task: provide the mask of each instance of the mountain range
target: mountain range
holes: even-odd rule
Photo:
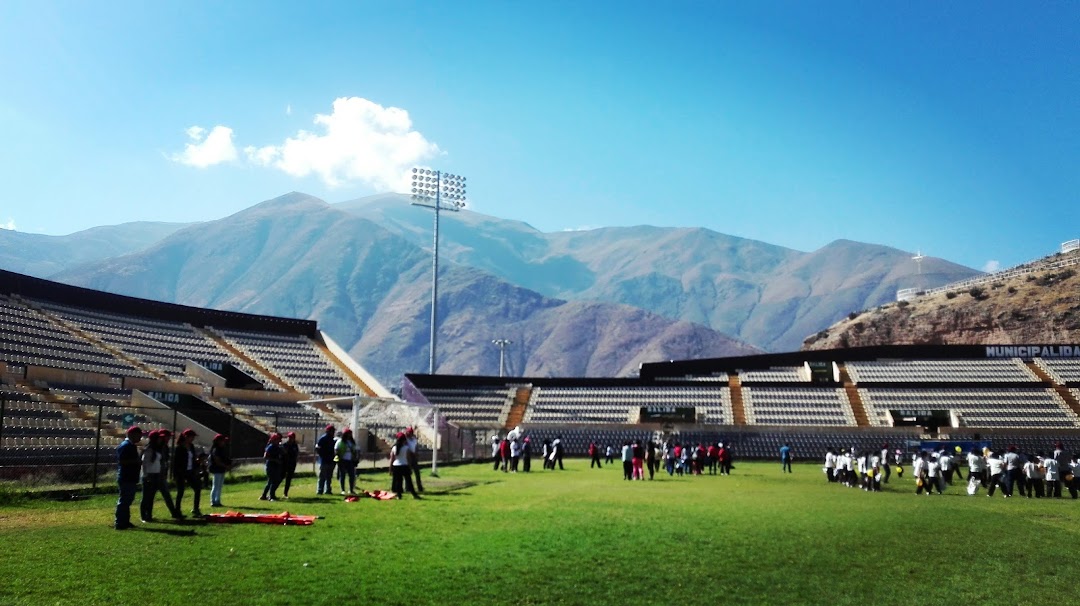
[[[841,240],[809,253],[696,228],[622,227],[545,234],[523,223],[465,210],[441,213],[438,373],[495,374],[499,357],[491,339],[511,339],[506,365],[512,374],[535,376],[628,376],[644,361],[735,355],[797,348],[804,339],[854,311],[891,302],[897,289],[912,286],[928,288],[979,274],[975,270],[930,257],[923,260],[920,275],[909,253],[888,247]],[[312,319],[380,379],[392,384],[404,373],[427,370],[432,226],[432,211],[410,205],[407,195],[385,194],[332,205],[303,193],[291,193],[218,220],[195,224],[124,224],[58,237],[0,231],[0,267],[105,291],[197,306]]]

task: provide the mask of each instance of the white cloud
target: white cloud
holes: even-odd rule
[[[292,115],[292,109],[291,104],[287,104],[287,105],[285,109],[285,113],[288,117]]]
[[[3,229],[13,231],[17,230],[15,220],[9,217],[6,223],[0,223],[0,229]]]
[[[227,126],[217,125],[208,132],[203,127],[195,126],[188,128],[186,132],[191,142],[186,145],[184,151],[168,156],[172,161],[199,168],[204,168],[225,162],[236,160],[238,155],[237,150],[233,142],[233,130]]]
[[[982,268],[982,271],[988,273],[993,273],[999,271],[1001,268],[1001,263],[997,260],[988,260]]]
[[[255,164],[275,168],[295,177],[304,177],[314,174],[331,188],[350,182],[360,181],[378,189],[393,191],[407,191],[410,182],[409,169],[441,153],[438,146],[413,129],[407,110],[394,107],[385,107],[361,97],[344,97],[334,100],[332,114],[317,114],[313,120],[318,132],[300,131],[279,145],[251,146],[243,148],[248,160]]]
[[[598,228],[597,227],[585,225],[586,226],[575,227],[571,227],[563,228],[562,232],[574,232],[591,231]]]

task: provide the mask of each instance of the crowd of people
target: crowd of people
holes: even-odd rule
[[[996,451],[986,447],[975,446],[965,454],[960,447],[922,450],[910,454],[910,462],[916,495],[942,495],[959,480],[963,482],[968,495],[978,495],[982,489],[989,498],[999,492],[1007,499],[1017,495],[1029,498],[1061,498],[1064,490],[1074,499],[1080,497],[1080,455],[1069,456],[1061,442],[1056,442],[1053,452],[1022,453],[1015,445]],[[888,482],[894,470],[899,478],[904,478],[905,454],[900,449],[890,450],[887,443],[879,450],[867,451],[827,449],[823,468],[828,482],[869,491],[881,491],[881,485]]]
[[[173,435],[167,428],[145,432],[136,425],[126,430],[126,437],[116,449],[119,496],[115,512],[114,527],[122,531],[133,527],[130,510],[141,485],[142,495],[139,505],[139,516],[143,523],[154,523],[154,501],[160,496],[170,516],[178,520],[185,519],[184,498],[190,493],[192,517],[202,517],[202,492],[204,487],[210,487],[210,507],[223,507],[222,495],[226,474],[233,466],[227,436],[220,434],[213,436],[209,452],[195,445],[196,432],[189,428],[176,434],[175,444],[170,448]],[[338,433],[333,425],[328,425],[314,446],[318,472],[317,495],[332,495],[335,469],[342,494],[356,495],[356,470],[360,452],[349,428]],[[270,434],[262,456],[266,479],[260,499],[272,502],[289,498],[301,452],[295,432],[283,434],[275,432]],[[399,498],[406,491],[419,500],[423,487],[417,456],[418,440],[412,427],[398,433],[390,455],[391,489]],[[175,488],[175,497],[170,488],[170,471]]]
[[[159,494],[171,517],[175,519],[185,519],[183,503],[186,494],[190,491],[192,503],[191,515],[201,518],[201,499],[203,487],[211,487],[211,507],[221,507],[221,495],[226,472],[233,466],[227,446],[228,438],[222,434],[215,435],[209,452],[196,448],[194,441],[197,434],[191,429],[185,429],[177,435],[174,446],[170,448],[172,432],[164,428],[145,432],[137,425],[127,429],[125,438],[117,448],[119,497],[114,515],[114,528],[124,530],[132,527],[130,508],[134,502],[141,480],[142,490],[139,511],[141,522],[148,523],[154,522],[154,503]],[[175,499],[170,491],[169,479],[170,471],[176,487]],[[145,436],[146,444],[140,452],[139,445]]]

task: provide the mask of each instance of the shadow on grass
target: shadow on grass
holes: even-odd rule
[[[183,530],[179,529],[161,528],[141,527],[141,531],[150,533],[161,534],[178,537],[192,537],[197,536],[196,530],[192,529]]]

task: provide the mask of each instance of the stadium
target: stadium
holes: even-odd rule
[[[94,561],[98,543],[121,551],[131,544],[108,533],[115,492],[115,452],[129,425],[195,431],[197,448],[206,449],[215,434],[229,435],[233,460],[250,463],[247,474],[230,473],[227,505],[253,514],[279,512],[258,500],[260,455],[270,433],[295,432],[301,445],[302,467],[314,470],[313,444],[326,424],[355,428],[361,453],[361,488],[388,489],[385,461],[395,434],[407,426],[417,428],[429,488],[422,502],[361,506],[314,496],[311,474],[299,479],[287,510],[321,517],[311,529],[219,526],[195,519],[142,525],[182,566],[198,567],[205,556],[223,558],[226,572],[204,575],[209,588],[266,589],[250,603],[294,603],[340,575],[358,574],[361,586],[337,588],[302,603],[328,603],[354,597],[379,603],[409,599],[417,603],[594,603],[618,599],[633,603],[706,597],[739,603],[929,603],[958,599],[1025,601],[1012,582],[998,582],[993,557],[968,588],[932,586],[923,601],[881,591],[883,587],[910,588],[907,560],[962,561],[956,555],[988,548],[1001,557],[1032,557],[1070,542],[1079,516],[1072,500],[1014,505],[966,498],[962,487],[952,487],[940,502],[923,503],[910,478],[895,478],[879,497],[839,490],[822,480],[821,462],[827,447],[858,451],[972,448],[1080,451],[1080,344],[883,346],[646,363],[635,378],[583,378],[405,375],[399,390],[381,385],[310,321],[199,309],[94,291],[0,271],[0,476],[5,480],[4,533],[12,539],[25,528],[40,547],[10,550],[4,564],[18,579],[45,575],[49,585],[16,582],[0,594],[9,603],[106,603],[115,593],[91,574],[56,573],[49,551],[63,543],[70,527],[84,527],[94,544],[68,548],[82,566]],[[659,475],[637,491],[614,470],[588,470],[588,445],[619,446],[634,441],[726,445],[737,463],[730,478]],[[561,439],[568,469],[511,476],[491,468],[491,439],[516,428],[535,443]],[[361,554],[355,561],[327,557],[327,550],[351,550],[370,541],[382,554],[400,548],[401,533],[409,533],[414,570],[410,584],[386,583],[392,570]],[[827,562],[794,560],[791,553],[805,547],[874,577],[874,584],[829,576]],[[646,583],[618,557],[619,550],[656,555],[655,569],[667,582]],[[278,562],[259,559],[261,542],[305,540],[298,532],[318,533],[326,549],[297,542]],[[153,577],[176,592],[160,603],[190,602],[189,575]],[[790,478],[778,473],[779,447],[790,443],[798,463]],[[677,560],[680,554],[692,559],[721,552],[732,566],[716,567]],[[116,596],[139,597],[138,582],[116,588]],[[1073,556],[1061,556],[1053,569],[1067,578]],[[22,496],[31,493],[74,500],[65,505]],[[1018,573],[1036,587],[1046,579],[1033,571]],[[698,584],[676,582],[701,567]],[[231,559],[246,552],[258,569]],[[807,586],[821,586],[816,598],[803,594]],[[983,525],[985,516],[1001,517],[1001,524]],[[660,518],[662,530],[642,522]]]

